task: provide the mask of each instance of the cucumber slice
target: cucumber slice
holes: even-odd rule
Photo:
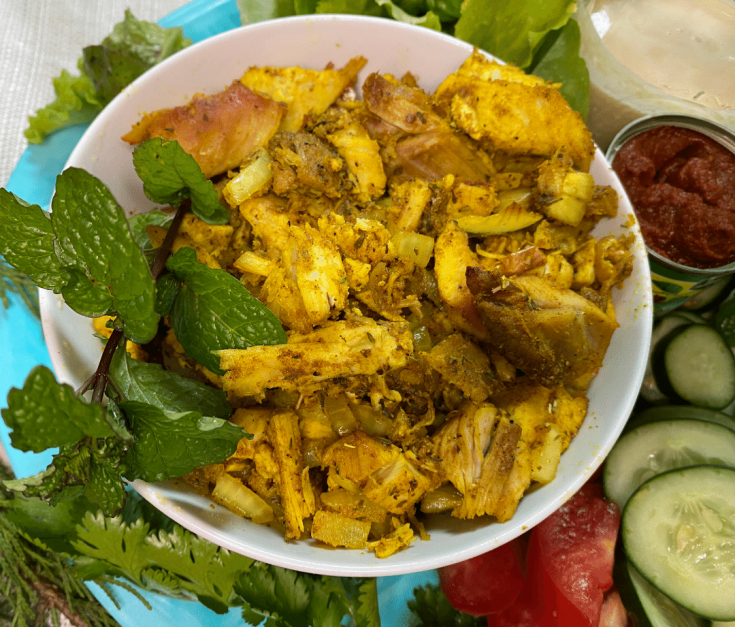
[[[658,345],[652,358],[652,368],[658,387],[666,394],[670,394],[694,405],[716,409],[725,408],[735,397],[735,357],[720,333],[713,328],[705,325],[693,324],[676,329]]]
[[[629,499],[622,515],[622,539],[626,555],[638,572],[654,587],[675,602],[696,614],[710,620],[729,621],[735,620],[735,497],[735,469],[712,466],[695,466],[666,472],[647,481]]]
[[[717,306],[726,299],[732,290],[734,285],[732,276],[726,276],[714,283],[682,305],[682,308],[686,310],[703,311],[707,311]]]
[[[606,460],[603,473],[603,485],[606,496],[623,508],[630,497],[640,485],[649,479],[668,470],[703,464],[735,467],[735,431],[711,422],[687,419],[675,419],[644,424],[622,435],[613,447]]]
[[[622,602],[636,627],[708,627],[708,621],[698,617],[675,603],[652,586],[637,572],[627,559],[616,557],[613,573],[615,586],[621,597]]]
[[[640,392],[641,396],[647,401],[653,403],[669,402],[669,397],[662,393],[658,386],[654,375],[652,358],[654,351],[661,341],[677,328],[691,324],[693,323],[684,317],[680,316],[674,316],[673,312],[664,316],[654,324],[651,337],[649,355]]]
[[[660,406],[649,407],[634,414],[624,428],[624,433],[632,430],[645,423],[683,419],[698,420],[715,423],[735,431],[735,419],[721,411],[690,405],[658,405]]]
[[[692,324],[708,324],[706,320],[701,316],[696,313],[688,311],[680,310],[669,312],[666,317],[678,318],[688,322]]]

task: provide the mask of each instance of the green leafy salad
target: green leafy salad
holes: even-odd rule
[[[179,223],[188,210],[209,224],[224,224],[230,216],[194,159],[175,142],[151,138],[134,149],[133,162],[146,195],[155,202],[176,208],[175,214],[155,211],[129,219],[103,183],[82,169],[68,168],[58,176],[50,213],[0,189],[0,296],[6,302],[6,290],[29,294],[28,282],[61,295],[69,308],[86,317],[112,316],[110,333],[96,371],[79,391],[58,382],[48,367],[34,367],[21,389],[11,389],[3,415],[14,448],[35,453],[57,448],[49,467],[35,476],[1,482],[0,506],[5,524],[14,527],[22,541],[69,559],[68,568],[82,580],[147,590],[199,601],[218,614],[239,607],[246,624],[280,626],[380,625],[376,579],[324,577],[292,572],[228,552],[178,526],[125,487],[128,480],[163,481],[232,456],[245,432],[227,420],[232,412],[223,392],[146,362],[132,359],[125,349],[126,339],[144,345],[155,337],[162,316],[168,316],[185,352],[215,373],[220,372],[215,350],[286,342],[281,322],[231,275],[198,262],[192,248],[168,254]],[[571,18],[575,4],[569,1],[407,0],[242,0],[243,23],[280,16],[310,13],[354,13],[383,16],[448,32],[544,78],[562,83],[562,92],[576,110],[586,115],[589,92],[586,68],[578,55],[580,30]],[[129,12],[100,45],[84,48],[77,76],[65,71],[54,81],[56,100],[31,117],[26,136],[32,143],[65,126],[89,122],[122,88],[157,63],[189,44],[180,28],[167,29],[137,20]],[[430,624],[440,615],[444,624],[474,624],[454,616],[439,588],[417,589],[417,602],[411,602],[416,624]],[[167,224],[169,234],[161,247],[153,250],[144,229],[148,224]],[[20,603],[15,625],[29,624],[32,617]]]

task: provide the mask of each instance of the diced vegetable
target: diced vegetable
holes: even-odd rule
[[[235,208],[268,185],[273,176],[270,166],[272,160],[266,148],[258,148],[246,161],[241,167],[239,173],[226,184],[223,190],[223,195],[230,206]]]
[[[391,240],[395,247],[398,256],[404,256],[408,257],[418,266],[425,268],[431,259],[434,245],[434,240],[432,237],[418,233],[406,231],[399,231],[392,236]]]
[[[358,549],[365,548],[371,525],[371,523],[348,518],[336,513],[321,510],[316,512],[313,518],[311,533],[312,537],[331,546]]]
[[[511,203],[508,207],[500,212],[485,216],[479,216],[473,215],[461,217],[457,220],[458,226],[467,233],[487,235],[505,233],[520,230],[528,227],[542,219],[542,215],[536,212],[526,210],[520,204]]]
[[[272,521],[274,517],[273,509],[263,499],[237,479],[226,473],[218,477],[212,495],[212,499],[236,514],[250,519],[257,523],[263,524]]]

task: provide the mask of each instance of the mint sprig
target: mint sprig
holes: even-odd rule
[[[191,211],[201,219],[211,224],[226,224],[229,219],[229,211],[220,203],[212,182],[206,179],[194,157],[184,151],[176,141],[162,139],[155,137],[141,143],[133,150],[133,163],[136,171],[143,182],[144,190],[147,197],[156,203],[179,205],[184,199],[191,199]]]
[[[170,316],[172,326],[187,355],[217,374],[225,374],[219,365],[219,357],[215,351],[228,348],[244,349],[254,345],[281,344],[288,340],[279,319],[249,292],[237,279],[223,270],[213,269],[197,261],[196,252],[191,248],[182,248],[169,258],[166,266],[182,283],[181,289],[174,301]]]
[[[57,178],[56,191],[52,201],[52,221],[56,238],[57,253],[63,266],[76,270],[76,290],[62,292],[69,305],[83,315],[94,316],[113,312],[120,315],[124,324],[126,336],[133,341],[143,343],[150,341],[157,331],[159,317],[155,310],[155,286],[148,264],[131,232],[124,212],[105,185],[86,171],[76,168],[68,168]],[[84,294],[94,293],[103,296],[109,292],[109,306],[107,311],[84,309],[88,301],[78,298],[80,290]]]

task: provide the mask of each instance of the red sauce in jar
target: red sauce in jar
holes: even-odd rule
[[[671,126],[662,126],[644,132],[632,138],[623,145],[614,158],[613,165],[632,203],[646,244],[649,248],[670,260],[689,267],[706,269],[719,267],[735,261],[735,155],[717,142],[693,130]]]

